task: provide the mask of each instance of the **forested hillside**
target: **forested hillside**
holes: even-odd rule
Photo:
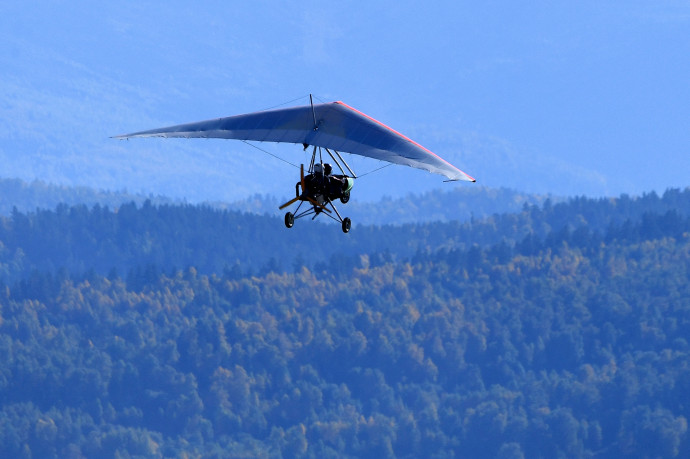
[[[287,231],[277,219],[190,206],[127,205],[116,209],[61,206],[54,211],[16,212],[0,224],[1,258],[5,285],[0,295],[0,457],[535,457],[690,457],[688,429],[690,378],[690,190],[670,190],[662,196],[593,200],[580,198],[477,221],[359,228],[344,236],[335,225],[302,225]]]
[[[9,217],[0,217],[0,282],[11,283],[36,271],[55,273],[62,268],[70,274],[80,274],[92,270],[103,275],[115,272],[122,276],[154,267],[165,272],[193,266],[202,274],[222,273],[229,270],[238,275],[298,269],[303,265],[312,268],[326,264],[335,272],[346,271],[362,255],[402,260],[419,252],[433,252],[439,249],[468,249],[474,246],[485,247],[502,242],[509,245],[546,237],[551,233],[582,228],[601,235],[611,226],[638,224],[646,215],[662,214],[671,210],[682,216],[690,215],[690,190],[673,189],[661,196],[651,193],[638,198],[598,199],[577,198],[554,205],[549,199],[541,206],[525,204],[519,213],[499,214],[483,219],[415,224],[371,226],[354,224],[351,234],[343,235],[337,223],[302,220],[291,231],[285,228],[281,217],[261,216],[203,206],[144,203],[140,206],[132,202],[112,209],[106,206],[60,205],[52,210],[37,210],[25,213],[15,209]]]

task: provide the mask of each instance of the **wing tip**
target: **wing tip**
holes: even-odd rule
[[[472,178],[474,177],[467,176],[465,177],[457,178],[446,180],[443,181],[446,182],[455,182],[462,181],[467,182],[476,183],[476,179]]]
[[[476,179],[473,177],[462,171],[454,166],[451,166],[460,174],[456,174],[452,179],[449,175],[449,180],[446,181],[464,181],[469,182],[476,183]]]

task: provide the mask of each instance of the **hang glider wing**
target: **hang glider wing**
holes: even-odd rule
[[[398,132],[342,102],[327,103],[270,110],[138,132],[114,137],[122,139],[142,137],[191,138],[217,138],[255,141],[282,142],[317,146],[417,168],[445,176],[450,180],[476,181],[474,179],[432,152]]]

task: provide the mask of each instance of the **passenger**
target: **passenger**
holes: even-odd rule
[[[324,172],[326,177],[327,189],[328,195],[331,200],[339,198],[343,195],[343,192],[347,186],[347,180],[342,176],[332,175],[332,166],[327,163],[324,166]]]

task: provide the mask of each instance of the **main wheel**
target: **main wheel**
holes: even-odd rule
[[[344,204],[348,202],[350,198],[350,191],[343,193],[341,197],[340,196],[340,201]]]
[[[343,219],[342,224],[342,230],[344,233],[348,233],[350,230],[351,226],[351,222],[350,218],[347,218],[347,217]]]
[[[294,216],[291,212],[287,212],[285,215],[285,219],[284,219],[286,228],[290,228],[293,227],[294,223]]]

